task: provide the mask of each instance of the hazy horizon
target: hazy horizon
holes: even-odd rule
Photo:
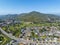
[[[14,14],[27,13],[33,11],[37,11],[43,13],[56,14],[60,14],[60,0],[0,0],[0,15],[10,14]]]

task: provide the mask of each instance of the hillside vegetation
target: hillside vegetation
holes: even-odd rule
[[[24,21],[31,22],[60,22],[60,16],[55,15],[51,14],[46,14],[35,11],[31,11],[33,12],[19,14],[10,14],[3,16],[2,16],[1,20],[2,18],[5,19],[11,19]]]
[[[32,11],[32,12],[21,15],[18,16],[18,20],[19,19],[23,21],[28,21],[31,22],[29,21],[34,22],[55,22],[60,20],[60,17],[52,14],[46,14],[34,11]]]

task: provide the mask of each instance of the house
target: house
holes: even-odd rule
[[[24,45],[24,43],[19,43],[19,45]]]

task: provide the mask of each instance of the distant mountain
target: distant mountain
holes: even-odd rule
[[[59,22],[60,20],[60,16],[55,15],[51,14],[46,14],[35,11],[31,11],[33,12],[19,14],[12,14],[14,15],[10,14],[0,17],[3,19],[7,19],[5,20],[10,19],[19,20],[23,21],[36,22],[57,22],[55,21]]]
[[[46,14],[34,11],[31,12],[24,15],[21,15],[17,18],[24,21],[25,21],[38,22],[55,22],[60,20],[60,16],[55,15],[51,14]]]

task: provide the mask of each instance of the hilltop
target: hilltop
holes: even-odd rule
[[[33,22],[57,22],[55,21],[59,22],[60,20],[60,16],[59,16],[52,14],[46,14],[35,11],[31,11],[33,12],[19,14],[9,14],[1,17],[1,19],[11,19],[24,21]]]
[[[25,21],[38,22],[55,22],[60,20],[60,16],[55,15],[51,14],[46,14],[34,11],[31,12],[27,13],[26,13],[22,15],[20,15],[19,14],[18,19]]]

